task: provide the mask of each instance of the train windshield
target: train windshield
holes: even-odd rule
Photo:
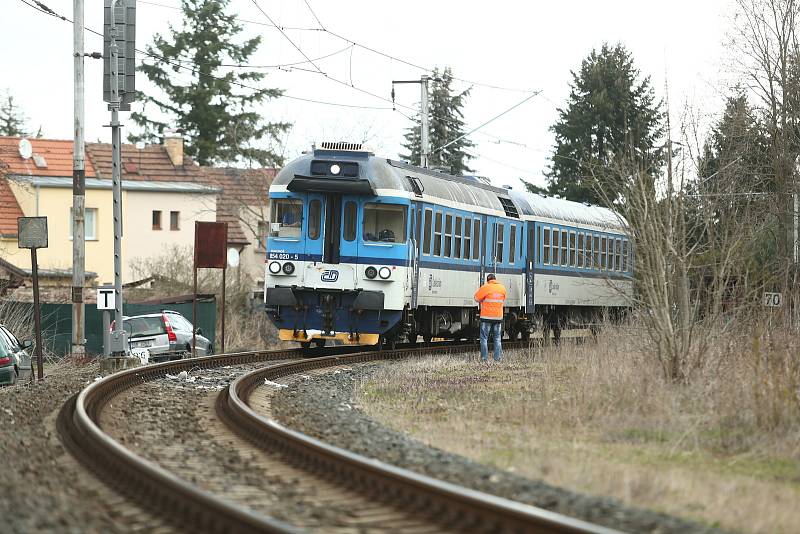
[[[287,238],[294,238],[299,239],[301,236],[301,231],[303,207],[301,201],[296,199],[277,199],[272,201],[271,214],[270,237]]]
[[[396,242],[398,243],[406,241],[406,206],[372,203],[367,203],[364,208],[364,219],[363,236],[365,241],[370,242]]]

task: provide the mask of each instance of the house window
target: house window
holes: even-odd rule
[[[424,233],[423,240],[423,254],[429,255],[431,251],[431,242],[433,211],[427,208],[425,211]]]
[[[567,254],[568,248],[567,238],[568,234],[566,230],[561,230],[561,251],[560,262],[562,266],[566,266],[568,263],[568,258]]]
[[[85,234],[85,240],[89,241],[93,241],[97,240],[97,208],[85,208],[84,222]],[[71,241],[73,237],[72,230],[72,225],[70,222],[69,227],[69,238]],[[72,220],[72,210],[70,207],[70,220]]]
[[[257,222],[257,245],[256,243],[257,250],[263,251],[266,250],[267,233],[268,229],[268,225],[267,221],[261,220]]]
[[[480,235],[480,219],[474,219],[473,226],[473,235],[474,245],[472,248],[473,251],[472,256],[474,260],[479,259],[480,253],[480,242],[481,244]]]
[[[180,211],[170,211],[170,231],[176,231],[180,229]]]
[[[161,219],[162,212],[157,210],[153,210],[155,211],[152,211],[152,230],[162,230]]]
[[[434,256],[441,256],[442,227],[442,213],[438,211],[435,215],[434,240]]]

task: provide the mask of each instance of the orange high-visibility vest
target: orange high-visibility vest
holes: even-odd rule
[[[503,316],[503,304],[506,298],[506,288],[496,280],[490,280],[477,290],[474,296],[475,300],[480,303],[480,316],[483,319],[496,320],[502,320]]]

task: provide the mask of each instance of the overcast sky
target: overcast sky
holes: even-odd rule
[[[402,3],[359,0],[308,0],[319,22],[303,0],[256,0],[261,9],[280,26],[308,29],[286,29],[287,36],[311,59],[347,48],[351,44],[331,33],[398,59],[392,59],[357,47],[315,62],[328,76],[346,83],[340,84],[312,71],[266,69],[265,86],[284,89],[288,96],[344,104],[389,109],[362,109],[312,103],[287,97],[271,101],[260,110],[268,120],[293,122],[294,127],[284,140],[286,157],[292,158],[315,142],[366,138],[381,156],[397,157],[412,108],[420,101],[418,85],[397,86],[398,111],[392,111],[390,103],[352,88],[348,84],[389,99],[392,79],[418,79],[423,72],[398,60],[426,67],[451,67],[461,89],[473,87],[464,109],[467,126],[475,127],[526,98],[533,89],[542,93],[471,136],[477,157],[471,163],[477,174],[489,177],[496,185],[511,184],[518,188],[520,177],[542,184],[553,142],[549,129],[568,96],[572,70],[577,70],[589,52],[607,42],[620,42],[628,48],[643,75],[649,75],[660,99],[665,96],[665,80],[669,80],[669,97],[675,116],[686,103],[695,107],[706,120],[721,110],[725,93],[725,39],[729,24],[730,0],[674,0],[668,4],[642,1],[573,1],[545,2],[408,0]],[[71,25],[36,11],[18,0],[3,0],[0,35],[0,90],[9,89],[24,109],[32,129],[41,126],[46,137],[72,139],[73,74]],[[244,22],[243,36],[263,35],[263,42],[250,64],[273,65],[303,61],[303,56],[268,20],[250,0],[231,0],[230,7]],[[109,113],[102,99],[102,62],[86,59],[86,140],[110,142]],[[137,48],[143,49],[155,33],[168,31],[168,22],[180,23],[179,0],[137,1]],[[102,31],[102,0],[86,0],[86,27]],[[55,11],[72,18],[72,0],[41,0]],[[86,32],[86,52],[102,50],[102,39]],[[143,75],[138,74],[137,88],[150,90]],[[123,123],[134,127],[123,112]],[[331,32],[318,31],[320,23]],[[314,71],[310,64],[298,66]]]

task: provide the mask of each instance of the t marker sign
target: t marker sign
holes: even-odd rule
[[[101,287],[97,289],[97,310],[115,310],[115,291],[114,287]]]

